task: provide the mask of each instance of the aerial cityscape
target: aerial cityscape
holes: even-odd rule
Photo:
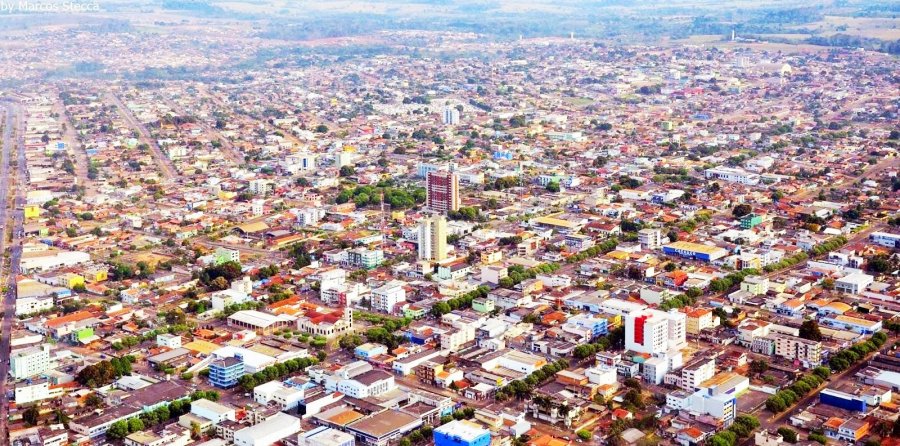
[[[766,446],[813,445],[900,446],[900,5],[895,0],[535,0],[104,0],[0,1],[0,281],[3,303],[0,342],[0,445],[251,446]]]

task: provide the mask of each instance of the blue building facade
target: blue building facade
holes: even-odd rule
[[[490,432],[477,424],[466,420],[454,420],[454,421],[440,426],[433,431],[433,437],[435,446],[489,446],[491,443],[491,437]]]
[[[820,399],[820,403],[852,411],[865,412],[867,406],[865,400],[860,396],[853,395],[843,392],[837,391],[830,389],[826,389],[819,393]]]
[[[245,371],[243,361],[237,357],[230,357],[213,361],[209,367],[209,380],[211,385],[221,388],[230,388],[234,386],[238,383],[238,379],[243,376]]]

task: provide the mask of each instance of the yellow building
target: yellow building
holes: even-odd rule
[[[94,283],[102,282],[108,280],[108,271],[104,268],[91,268],[84,271],[85,280],[89,282]]]
[[[686,332],[690,334],[699,335],[702,330],[714,327],[714,321],[713,312],[708,309],[696,308],[694,309],[689,309],[686,313]]]
[[[487,265],[499,262],[501,261],[503,256],[501,251],[497,250],[498,251],[482,252],[481,257],[481,262]]]
[[[65,287],[71,289],[76,287],[85,285],[85,278],[80,275],[72,273],[67,273],[62,275],[57,278],[57,285]]]
[[[754,295],[763,295],[767,293],[769,288],[769,282],[767,278],[762,276],[748,276],[741,282],[741,290],[745,291]]]
[[[230,200],[236,197],[238,193],[231,191],[220,191],[217,193],[217,197],[222,200]]]
[[[24,216],[26,219],[37,218],[40,216],[40,206],[34,204],[30,204],[25,206],[24,211]]]

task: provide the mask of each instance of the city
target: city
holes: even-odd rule
[[[823,3],[815,8],[735,1],[746,17],[737,19],[715,2],[581,3],[439,2],[115,1],[51,7],[45,2],[3,12],[0,84],[0,248],[4,306],[0,337],[0,445],[243,446],[655,446],[900,445],[900,304],[900,9],[889,1]]]

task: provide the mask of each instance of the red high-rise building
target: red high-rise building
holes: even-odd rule
[[[460,202],[459,191],[459,177],[455,172],[447,171],[431,171],[426,176],[426,207],[430,210],[444,214],[447,214],[450,210],[455,211],[459,209]]]

